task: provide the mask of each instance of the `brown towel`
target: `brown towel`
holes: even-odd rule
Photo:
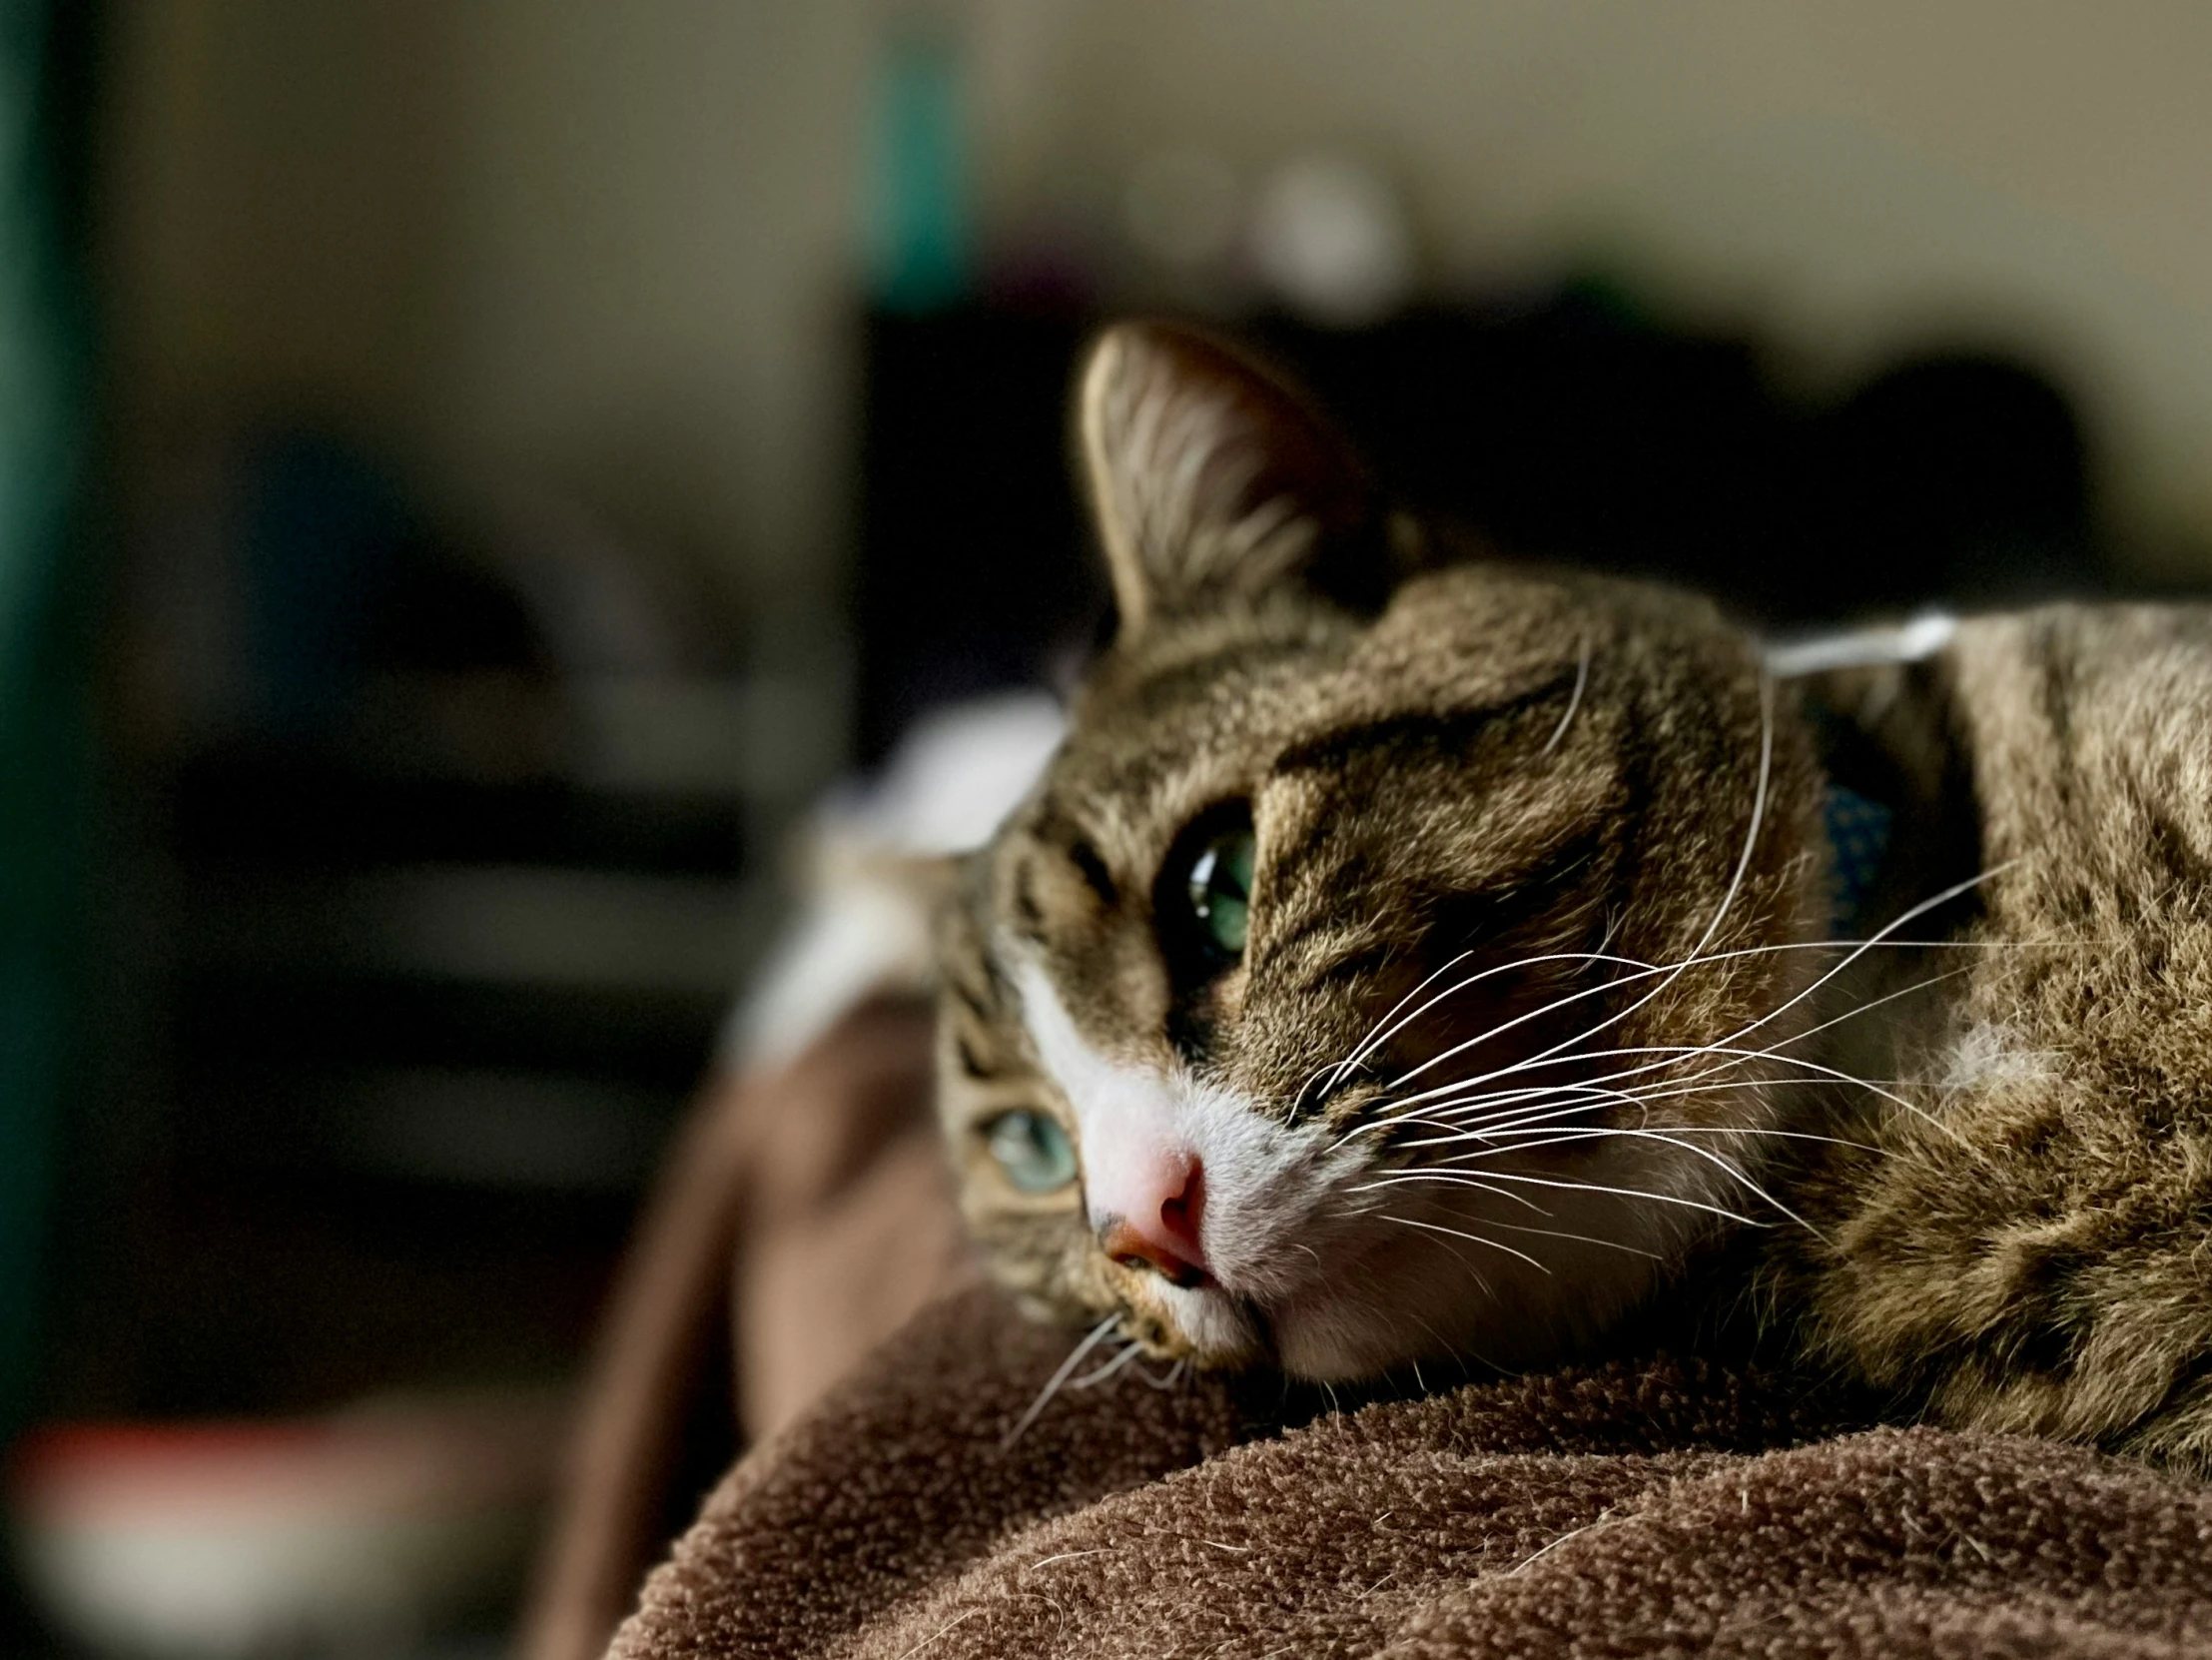
[[[2174,1656],[2212,1653],[2212,1489],[2079,1449],[2020,1438],[1866,1426],[1799,1381],[1661,1360],[1485,1384],[1275,1427],[1283,1396],[1253,1380],[1194,1379],[1160,1391],[1133,1371],[1055,1398],[1008,1451],[1001,1442],[1072,1345],[974,1290],[930,1308],[818,1405],[750,1455],[722,1484],[613,1644],[619,1660],[822,1655],[918,1660],[928,1656],[1514,1656],[1557,1655]]]
[[[858,1006],[783,1072],[725,1078],[708,1089],[671,1155],[610,1302],[567,1462],[560,1507],[523,1620],[518,1652],[526,1660],[593,1660],[633,1603],[638,1585],[739,1445],[791,1418],[917,1309],[970,1274],[929,1099],[932,1018],[927,1004],[887,995]]]

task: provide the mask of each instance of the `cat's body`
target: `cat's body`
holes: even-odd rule
[[[2063,608],[1965,623],[1919,640],[1918,658],[1770,674],[1754,641],[1700,600],[1631,584],[1464,562],[1378,508],[1323,424],[1262,374],[1199,337],[1134,328],[1101,343],[1083,389],[1084,457],[1123,619],[1043,782],[969,873],[946,935],[943,1101],[970,1222],[1002,1279],[1039,1309],[1111,1327],[1145,1351],[1344,1380],[1440,1360],[1523,1367],[1586,1351],[1752,1224],[1735,1299],[1852,1376],[1921,1397],[1952,1421],[2048,1431],[2202,1460],[2212,1422],[2212,614]],[[1873,925],[1958,889],[1863,952],[1835,941],[1826,804],[1838,782],[1874,800],[1897,826],[1859,919]]]
[[[1826,1243],[1801,1235],[1779,1312],[1859,1377],[1904,1389],[1947,1421],[2086,1439],[2212,1467],[2212,612],[2199,608],[2056,606],[1962,622],[1949,644],[1919,667],[1859,676],[1867,724],[1916,728],[1892,741],[1950,769],[1949,807],[1927,793],[1919,810],[1952,819],[1947,871],[1964,873],[1959,819],[1971,814],[1978,903],[1946,951],[1913,952],[1912,972],[1955,976],[1863,1018],[1840,1052],[1844,1069],[1888,1077],[1925,1118],[1873,1097],[1848,1122],[1879,1154],[1836,1148],[1793,1184]]]

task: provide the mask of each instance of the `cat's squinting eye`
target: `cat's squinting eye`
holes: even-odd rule
[[[1063,1126],[1046,1114],[1024,1109],[999,1114],[982,1127],[989,1153],[1016,1189],[1027,1194],[1046,1194],[1074,1183],[1078,1174],[1075,1150]]]
[[[1184,884],[1190,909],[1204,943],[1224,958],[1241,957],[1247,941],[1255,840],[1249,823],[1227,827],[1204,843],[1190,863]]]

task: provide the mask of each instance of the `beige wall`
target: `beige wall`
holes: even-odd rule
[[[838,0],[774,6],[667,0],[123,0],[112,79],[108,250],[125,395],[157,424],[274,403],[340,421],[451,491],[465,511],[497,512],[544,489],[584,500],[643,543],[726,563],[756,592],[815,589],[838,544],[850,156],[869,41],[863,8]]]
[[[643,537],[719,562],[757,591],[821,594],[846,522],[839,478],[851,385],[846,294],[866,83],[887,0],[120,0],[110,235],[126,383],[157,411],[286,397],[353,422],[440,478],[465,506],[547,487],[581,497]],[[1599,257],[1681,315],[1758,328],[1777,342],[1783,367],[1819,383],[1936,338],[2020,349],[2051,365],[2084,403],[2118,506],[2153,558],[2212,534],[2212,9],[2178,0],[2033,6],[2018,0],[946,0],[970,29],[983,209],[994,226],[1101,202],[1143,146],[1202,141],[1249,165],[1315,140],[1352,142],[1397,170],[1442,281],[1535,276],[1567,259]]]
[[[1575,255],[1601,255],[1685,314],[1762,328],[1807,375],[1844,375],[1929,338],[2015,346],[2037,353],[2069,382],[2107,445],[2110,480],[2131,524],[2147,536],[2212,541],[2212,8],[2185,0],[2021,5],[2018,0],[1759,0],[1655,4],[1640,0],[1124,0],[1063,9],[1085,44],[1067,57],[1062,155],[1106,168],[1148,139],[1215,136],[1251,158],[1316,137],[1360,142],[1399,167],[1440,267],[1450,276],[1528,275]]]

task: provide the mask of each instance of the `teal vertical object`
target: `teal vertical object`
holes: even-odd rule
[[[40,1268],[50,1210],[77,924],[89,673],[82,608],[73,603],[65,539],[78,452],[82,360],[64,262],[45,97],[49,9],[33,0],[0,0],[0,1438],[19,1428],[32,1373]]]
[[[960,299],[969,285],[972,261],[968,171],[959,48],[950,30],[911,22],[894,29],[887,38],[876,89],[869,211],[874,300],[884,310],[912,315],[940,309]]]

